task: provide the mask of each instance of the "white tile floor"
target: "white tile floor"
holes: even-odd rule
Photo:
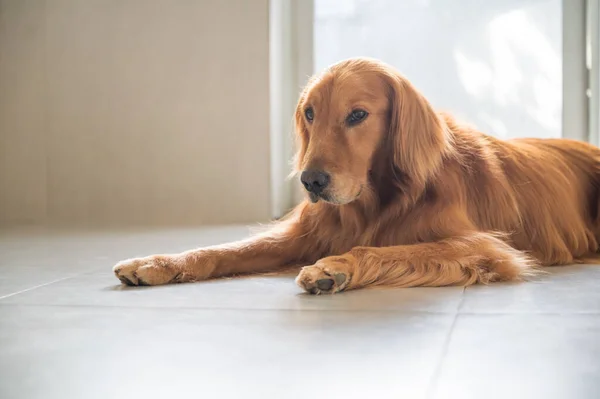
[[[266,277],[262,276],[169,286],[132,288],[121,286],[111,272],[112,265],[122,258],[159,252],[170,252],[237,239],[249,234],[246,228],[227,227],[196,230],[122,231],[86,232],[20,229],[0,231],[0,399],[108,398],[303,398],[307,397],[384,398],[600,398],[600,266],[573,266],[549,269],[550,274],[530,283],[469,287],[363,290],[331,296],[308,296],[295,286],[292,276]]]

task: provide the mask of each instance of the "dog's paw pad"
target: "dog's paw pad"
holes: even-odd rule
[[[297,284],[307,292],[314,295],[325,294],[332,294],[341,291],[346,287],[349,280],[348,276],[345,272],[328,270],[327,268],[317,264],[313,266],[305,267],[302,269],[296,280]]]
[[[334,279],[336,285],[341,286],[346,282],[347,278],[346,274],[344,273],[335,273],[334,275]]]
[[[333,287],[335,283],[334,280],[330,279],[321,279],[316,281],[316,285],[319,290],[325,291],[329,291]]]

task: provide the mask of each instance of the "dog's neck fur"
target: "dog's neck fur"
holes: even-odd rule
[[[433,191],[431,182],[439,178],[448,163],[455,163],[460,156],[453,145],[454,138],[453,125],[449,125],[447,129],[450,136],[446,147],[441,151],[431,154],[431,157],[438,157],[440,162],[434,162],[438,165],[429,175],[427,181],[421,182],[416,181],[406,172],[399,168],[389,150],[389,143],[384,139],[374,155],[368,178],[369,183],[355,201],[344,205],[336,205],[320,201],[314,204],[306,201],[304,206],[305,210],[314,216],[310,219],[316,221],[328,221],[308,227],[312,230],[320,228],[325,225],[332,229],[331,236],[337,237],[324,244],[323,250],[326,254],[330,251],[337,252],[350,250],[353,246],[364,245],[375,245],[381,241],[383,237],[394,230],[387,230],[392,226],[402,222],[415,206],[425,201],[434,201],[438,194]]]

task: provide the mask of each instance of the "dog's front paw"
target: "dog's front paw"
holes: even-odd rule
[[[296,279],[296,283],[307,292],[311,294],[331,294],[342,291],[348,287],[351,277],[352,259],[341,256],[335,256],[322,259],[312,266],[303,267]]]
[[[182,282],[186,279],[180,264],[180,260],[175,257],[169,256],[150,256],[143,258],[137,258],[125,260],[120,262],[114,266],[113,271],[122,283],[133,286],[142,285],[159,285],[171,283]]]

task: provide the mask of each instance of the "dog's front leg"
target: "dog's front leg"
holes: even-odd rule
[[[380,248],[368,247],[356,247],[349,252],[340,256],[332,256],[321,259],[311,266],[303,267],[296,280],[299,286],[311,294],[330,293],[376,285],[399,287],[465,285],[504,280],[516,280],[533,273],[534,261],[521,252],[511,247],[503,241],[493,235],[481,232],[472,232],[434,242]]]
[[[130,259],[119,262],[113,269],[117,277],[124,283],[128,285],[154,285],[205,280],[211,278],[239,274],[269,271],[300,261],[310,244],[300,224],[294,221],[287,221],[277,225],[270,231],[252,238],[234,243],[191,250],[179,254],[159,255]]]

